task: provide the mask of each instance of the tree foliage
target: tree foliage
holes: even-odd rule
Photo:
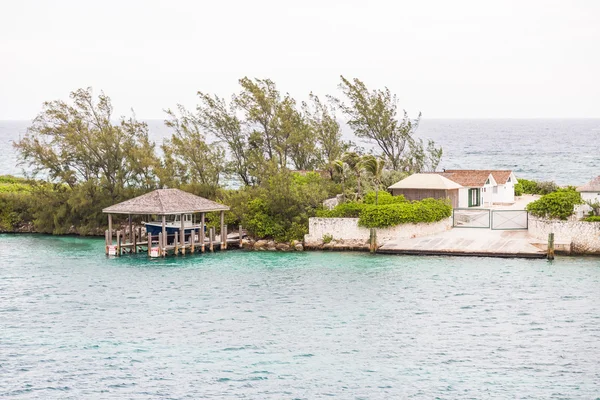
[[[334,97],[330,97],[348,118],[348,124],[353,130],[357,137],[364,139],[377,145],[393,169],[411,172],[420,172],[437,168],[442,154],[441,148],[436,148],[433,141],[429,142],[427,148],[423,147],[423,142],[414,138],[415,132],[420,122],[421,114],[415,119],[411,119],[404,110],[399,118],[397,95],[392,94],[387,87],[382,90],[369,90],[363,82],[358,79],[349,80],[341,76],[340,88],[348,102],[347,103]]]
[[[575,205],[582,204],[583,203],[580,193],[571,188],[559,189],[557,191],[544,195],[539,199],[528,204],[526,208],[529,213],[535,216],[543,218],[567,220],[573,214]]]

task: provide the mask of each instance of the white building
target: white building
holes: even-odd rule
[[[495,204],[509,205],[515,203],[514,194],[514,186],[518,181],[511,170],[445,170],[444,172],[425,174],[414,174],[392,185],[389,189],[393,195],[403,194],[410,200],[415,200],[427,197],[437,198],[446,197],[451,199],[454,208],[482,207],[489,207]],[[446,183],[438,180],[433,182],[432,177],[437,175],[444,178]],[[455,182],[456,186],[448,185],[448,181]],[[439,190],[440,195],[431,189]]]
[[[509,170],[445,170],[441,175],[459,184],[464,187],[459,191],[459,208],[483,206],[488,207],[496,204],[501,205],[507,205],[515,203],[514,189],[514,185],[518,182],[513,172]]]
[[[581,196],[584,201],[596,202],[600,202],[600,175],[586,184],[577,188],[577,191],[581,193]]]

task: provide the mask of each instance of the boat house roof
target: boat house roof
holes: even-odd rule
[[[162,215],[185,214],[203,212],[228,211],[230,208],[224,205],[178,189],[158,189],[153,191],[126,201],[111,206],[103,209],[103,213],[112,214]]]
[[[578,187],[577,190],[579,192],[600,192],[600,176],[598,176],[586,184]]]
[[[461,187],[461,185],[450,180],[445,177],[438,174],[428,173],[416,173],[418,174],[413,174],[389,187],[388,189],[419,189],[442,190],[446,190],[457,189]]]

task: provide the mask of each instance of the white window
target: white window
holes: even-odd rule
[[[495,186],[493,188],[493,194],[497,194],[498,192],[498,188],[499,187]]]

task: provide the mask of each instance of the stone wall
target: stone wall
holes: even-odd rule
[[[584,222],[572,219],[566,221],[556,220],[549,220],[536,218],[530,215],[528,223],[528,231],[529,235],[540,240],[547,240],[549,233],[553,232],[555,236],[555,241],[571,241],[571,249],[573,253],[584,254],[600,254],[600,222]]]
[[[309,218],[309,234],[305,236],[305,242],[316,242],[321,241],[325,235],[330,235],[335,240],[340,240],[344,241],[353,240],[358,240],[363,241],[368,240],[370,235],[369,228],[360,227],[358,224],[358,218]],[[430,235],[451,229],[453,219],[449,218],[438,222],[433,223],[403,224],[388,228],[377,228],[377,238],[379,243],[392,239],[400,239],[418,237]]]

